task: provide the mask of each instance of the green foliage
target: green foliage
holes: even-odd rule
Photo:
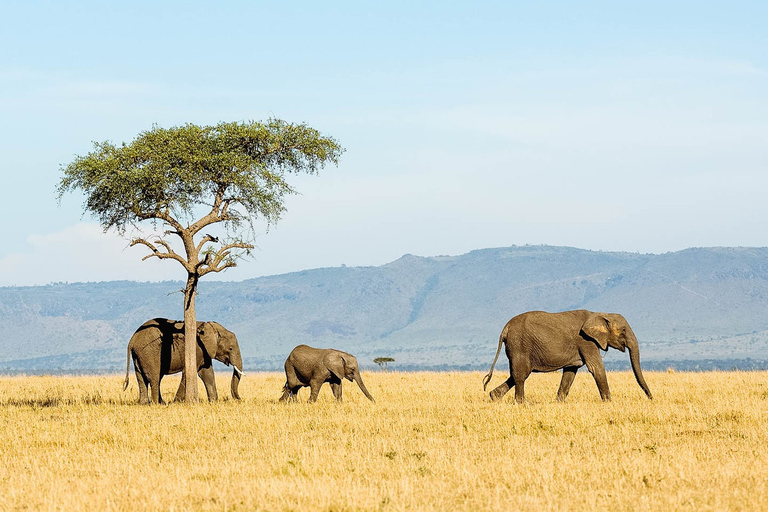
[[[105,231],[112,228],[123,234],[128,226],[149,219],[161,220],[191,218],[196,208],[209,207],[218,200],[225,204],[220,220],[226,229],[238,229],[245,222],[250,225],[255,218],[262,218],[271,224],[277,221],[284,210],[283,203],[284,196],[295,192],[285,179],[287,173],[305,172],[313,175],[328,162],[336,164],[344,150],[336,141],[303,124],[291,124],[278,119],[270,119],[265,122],[236,122],[207,126],[188,124],[168,129],[156,127],[140,134],[129,144],[116,145],[107,141],[94,144],[94,150],[84,156],[79,156],[62,169],[64,176],[58,185],[58,198],[68,191],[81,190],[86,196],[84,208],[98,218]]]

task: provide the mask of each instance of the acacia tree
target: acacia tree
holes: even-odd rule
[[[303,172],[313,175],[328,162],[336,164],[344,149],[333,139],[304,124],[291,124],[278,119],[270,119],[265,122],[221,123],[215,126],[199,126],[191,124],[165,129],[156,126],[140,134],[130,143],[117,146],[109,142],[94,143],[94,150],[61,168],[64,175],[58,186],[58,200],[68,191],[81,191],[85,196],[84,209],[97,217],[105,233],[112,228],[124,237],[130,228],[140,228],[147,222],[165,229],[154,235],[132,238],[130,246],[143,245],[150,251],[143,259],[173,260],[182,265],[187,275],[184,292],[185,359],[182,380],[186,388],[185,401],[198,402],[196,362],[196,330],[195,297],[201,276],[236,266],[238,260],[253,248],[254,221],[260,219],[272,226],[284,211],[284,197],[295,192],[285,179],[288,174]],[[201,231],[216,223],[226,234],[218,237]],[[181,243],[183,251],[174,250],[173,239]]]
[[[388,371],[388,363],[390,362],[394,362],[395,360],[394,358],[388,357],[378,357],[373,360],[373,362],[377,364],[381,367],[385,369],[385,371]]]

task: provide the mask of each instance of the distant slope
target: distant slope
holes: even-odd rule
[[[335,347],[356,353],[365,365],[377,356],[394,356],[393,368],[487,368],[493,358],[501,328],[509,318],[523,311],[538,309],[552,311],[582,308],[623,313],[641,341],[641,358],[649,364],[688,360],[711,366],[713,360],[727,365],[768,359],[768,248],[698,248],[660,255],[589,251],[565,247],[527,246],[478,250],[459,256],[421,257],[407,255],[384,266],[326,268],[236,282],[201,282],[197,308],[199,320],[215,319],[237,333],[247,368],[279,369],[290,348],[300,343]],[[137,326],[155,316],[181,318],[181,283],[107,282],[0,288],[0,369],[36,371],[59,370],[124,370],[126,343]],[[626,355],[611,351],[606,358],[608,365],[624,362]]]

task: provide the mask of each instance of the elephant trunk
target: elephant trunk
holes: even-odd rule
[[[367,389],[359,373],[355,375],[354,379],[357,384],[365,396],[370,400],[375,403],[375,401]]]
[[[634,339],[627,343],[627,348],[629,351],[631,366],[637,382],[649,399],[653,399],[651,391],[646,383],[641,370],[640,364],[638,343],[635,337]]]
[[[231,362],[233,366],[233,373],[231,383],[231,395],[233,399],[240,400],[241,396],[239,395],[238,388],[239,384],[242,373],[242,359],[239,353],[234,356]]]

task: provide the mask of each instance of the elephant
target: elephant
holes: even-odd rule
[[[148,386],[151,386],[151,401],[155,403],[163,403],[160,391],[160,382],[164,376],[182,371],[184,359],[184,322],[171,320],[164,318],[154,318],[141,325],[131,337],[127,350],[127,365],[123,391],[127,389],[129,381],[130,360],[132,356],[139,390],[139,403],[149,404]],[[240,399],[238,387],[242,372],[242,359],[236,335],[216,322],[203,322],[197,321],[197,373],[203,381],[209,401],[214,401],[218,399],[212,361],[214,359],[234,368],[231,383],[231,394],[234,399]],[[175,401],[183,400],[186,392],[183,378],[176,394]]]
[[[295,401],[298,390],[302,387],[309,386],[311,390],[308,402],[316,402],[321,386],[326,382],[330,383],[333,394],[338,402],[342,402],[342,382],[344,378],[356,382],[363,393],[370,401],[375,402],[364,384],[359,372],[359,366],[356,358],[348,353],[333,349],[319,349],[304,345],[299,345],[292,350],[285,363],[286,381],[280,401]]]
[[[503,397],[511,388],[515,386],[515,398],[518,403],[524,402],[524,383],[531,372],[549,372],[562,369],[563,373],[557,396],[557,401],[565,401],[578,369],[585,364],[595,380],[602,400],[607,402],[611,397],[600,350],[606,351],[609,346],[624,352],[625,348],[629,350],[631,365],[637,382],[649,399],[654,398],[641,372],[637,338],[625,318],[621,314],[593,312],[586,310],[574,310],[557,313],[550,313],[542,311],[531,311],[513,317],[502,330],[496,355],[490,370],[483,380],[483,390],[487,387],[503,344],[510,364],[510,378],[490,392],[491,400],[497,400]]]

